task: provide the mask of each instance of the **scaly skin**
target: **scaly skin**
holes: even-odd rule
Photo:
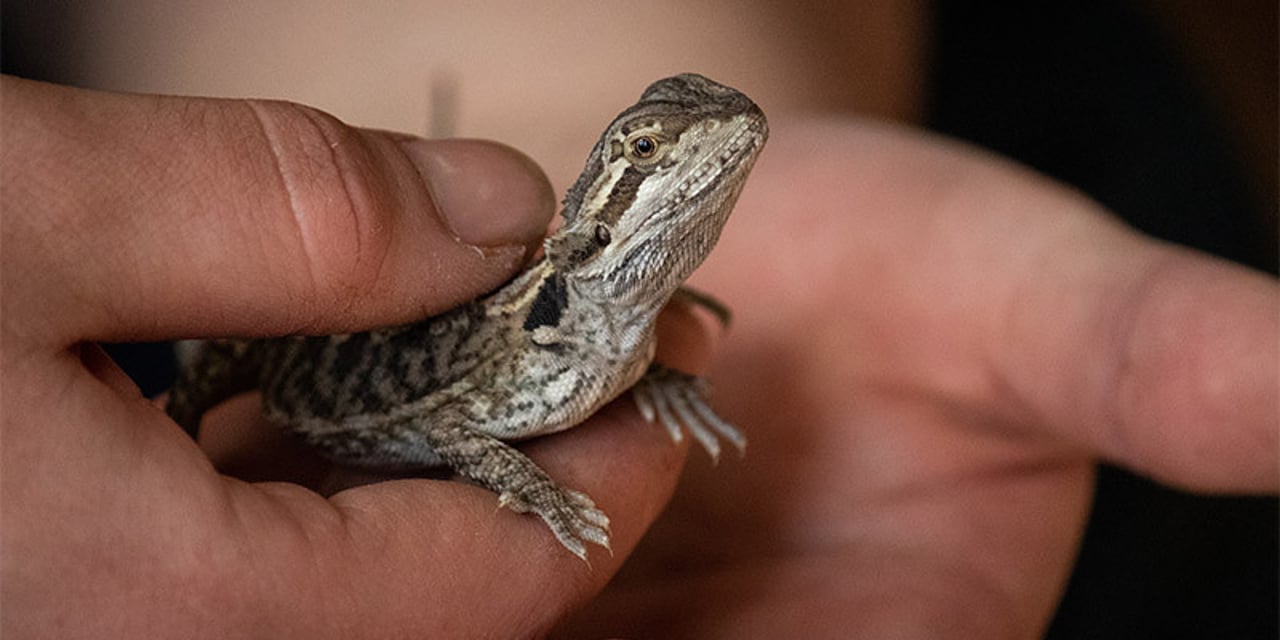
[[[715,457],[721,436],[742,449],[746,438],[707,407],[699,380],[653,363],[655,316],[713,248],[768,132],[761,110],[743,94],[697,75],[685,74],[655,82],[605,130],[564,202],[565,224],[545,242],[544,258],[502,288],[456,309],[413,324],[345,335],[210,342],[178,377],[167,412],[194,436],[204,411],[238,391],[262,389],[266,414],[338,463],[383,469],[443,466],[497,493],[503,506],[540,515],[565,547],[585,560],[587,541],[608,547],[608,518],[582,493],[562,488],[508,442],[568,429],[631,387],[646,419],[660,418],[675,439],[686,429]]]

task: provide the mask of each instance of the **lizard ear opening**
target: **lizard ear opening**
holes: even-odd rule
[[[604,247],[611,243],[611,233],[608,227],[602,224],[597,224],[594,231],[594,238],[598,246]]]

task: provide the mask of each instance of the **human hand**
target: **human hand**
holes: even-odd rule
[[[613,519],[614,557],[593,553],[591,568],[564,551],[537,519],[497,510],[493,494],[461,483],[415,479],[360,486],[326,498],[296,483],[244,481],[218,474],[219,467],[249,479],[328,481],[325,470],[261,426],[255,398],[241,398],[211,412],[204,423],[214,464],[93,343],[193,337],[333,333],[418,319],[495,288],[521,267],[542,236],[555,203],[545,178],[525,157],[499,145],[461,141],[428,142],[351,128],[312,110],[288,104],[100,94],[4,77],[2,81],[3,319],[2,583],[3,635],[78,637],[338,637],[436,635],[459,629],[490,637],[537,633],[602,587],[668,498],[685,451],[619,404],[568,435],[529,445],[526,451],[564,482],[593,495]],[[697,358],[707,356],[693,325],[668,317],[666,328]]]
[[[1077,194],[974,149],[886,127],[848,121],[797,124],[774,117],[771,140],[719,245],[694,283],[722,297],[736,312],[713,373],[716,406],[747,433],[751,443],[745,460],[690,465],[671,507],[603,595],[560,631],[571,637],[621,633],[667,637],[1041,637],[1061,597],[1089,511],[1094,463],[1100,458],[1175,486],[1201,492],[1275,493],[1278,487],[1277,431],[1280,300],[1274,279],[1225,262],[1141,237]]]

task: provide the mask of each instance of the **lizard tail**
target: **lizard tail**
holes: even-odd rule
[[[198,436],[201,419],[206,411],[235,394],[256,388],[262,364],[262,349],[253,348],[254,341],[222,340],[209,340],[200,345],[191,362],[182,368],[170,392],[166,406],[166,413],[194,439]]]

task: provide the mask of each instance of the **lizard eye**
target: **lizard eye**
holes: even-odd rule
[[[595,227],[594,234],[596,243],[602,247],[607,246],[611,241],[611,234],[608,228],[604,225],[600,224]]]
[[[635,139],[631,142],[631,148],[634,155],[640,159],[646,159],[652,157],[656,152],[658,148],[658,142],[651,136],[642,136]]]

